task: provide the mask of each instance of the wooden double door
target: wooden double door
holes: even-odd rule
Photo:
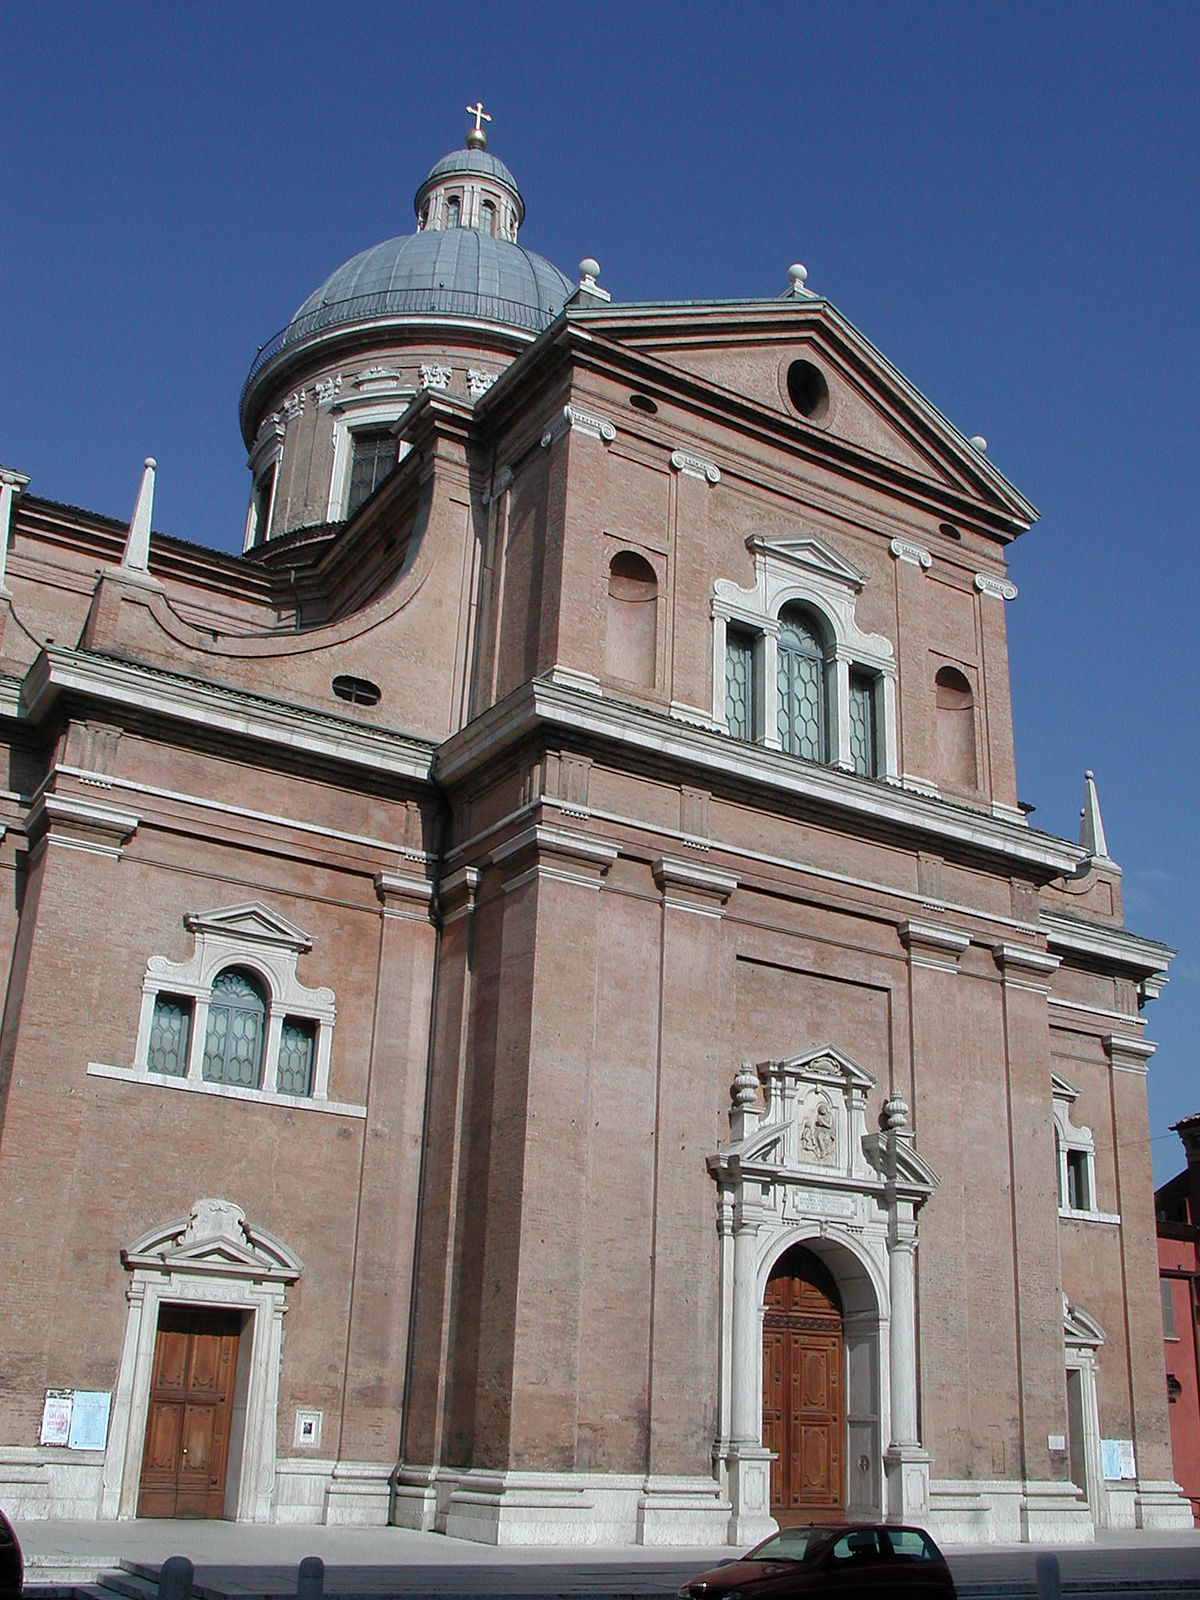
[[[843,1318],[839,1294],[830,1273],[813,1253],[794,1246],[777,1263],[766,1286],[763,1343],[763,1444],[776,1454],[771,1466],[771,1514],[782,1524],[841,1521],[845,1514],[845,1367]]]
[[[234,1312],[163,1305],[159,1315],[138,1506],[140,1517],[221,1518],[224,1514],[229,1451],[241,1318]]]

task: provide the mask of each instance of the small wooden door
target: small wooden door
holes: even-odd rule
[[[845,1512],[844,1444],[845,1430],[843,1321],[839,1297],[829,1271],[810,1253],[794,1246],[778,1263],[767,1284],[763,1342],[763,1443],[777,1455],[771,1466],[771,1513],[782,1524],[841,1520]]]
[[[237,1313],[164,1305],[159,1316],[138,1507],[139,1517],[221,1518],[224,1514],[226,1478],[240,1323]]]

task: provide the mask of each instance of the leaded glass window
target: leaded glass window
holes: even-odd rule
[[[873,777],[877,771],[875,706],[874,693],[875,685],[872,677],[865,673],[851,671],[849,679],[849,716],[850,754],[854,772]]]
[[[347,516],[351,515],[374,491],[398,464],[398,439],[390,429],[358,429],[352,433],[352,461],[347,509]]]
[[[246,971],[231,967],[219,974],[212,986],[204,1045],[202,1073],[204,1080],[248,1088],[258,1088],[260,1084],[266,1013],[266,1003],[258,984]]]
[[[457,196],[453,196],[448,199],[446,207],[446,228],[455,229],[459,227],[460,223],[461,202]]]
[[[733,737],[748,741],[754,739],[756,731],[753,670],[754,662],[754,641],[750,634],[730,629],[726,636],[726,678],[725,711],[727,730]]]
[[[778,648],[778,731],[782,748],[789,753],[820,761],[826,760],[826,693],[824,652],[815,629],[802,612],[787,607],[781,614]]]
[[[495,229],[495,206],[491,201],[482,200],[480,210],[480,231],[490,235],[494,235]]]
[[[316,1031],[314,1022],[286,1016],[283,1023],[279,1053],[276,1088],[279,1093],[308,1097],[311,1093]]]
[[[186,1075],[191,1030],[192,1002],[186,998],[168,994],[159,994],[155,999],[147,1061],[147,1070],[165,1075],[182,1077]]]

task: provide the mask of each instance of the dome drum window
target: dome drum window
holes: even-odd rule
[[[712,605],[714,632],[713,720],[733,737],[865,776],[895,778],[898,774],[895,726],[896,670],[891,641],[859,630],[854,615],[855,599],[863,584],[862,575],[816,537],[771,540],[754,534],[746,542],[755,559],[756,583],[749,591],[728,580],[717,580]]]

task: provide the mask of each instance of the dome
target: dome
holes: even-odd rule
[[[424,231],[387,240],[359,253],[334,271],[299,307],[282,337],[283,349],[327,329],[364,320],[426,314],[477,318],[535,333],[548,326],[575,288],[572,282],[545,258],[510,241],[465,227]],[[477,158],[481,152],[461,152]]]
[[[543,257],[518,244],[518,230],[525,213],[524,203],[509,167],[486,151],[482,106],[468,108],[476,120],[465,145],[436,161],[416,193],[417,232],[389,239],[355,255],[339,267],[304,300],[286,327],[260,348],[244,383],[239,409],[248,442],[261,422],[257,408],[273,375],[277,378],[311,341],[320,343],[344,330],[357,348],[372,343],[374,324],[385,324],[387,340],[395,336],[397,323],[470,320],[529,340],[551,324],[577,286]],[[511,355],[512,338],[502,338]]]

